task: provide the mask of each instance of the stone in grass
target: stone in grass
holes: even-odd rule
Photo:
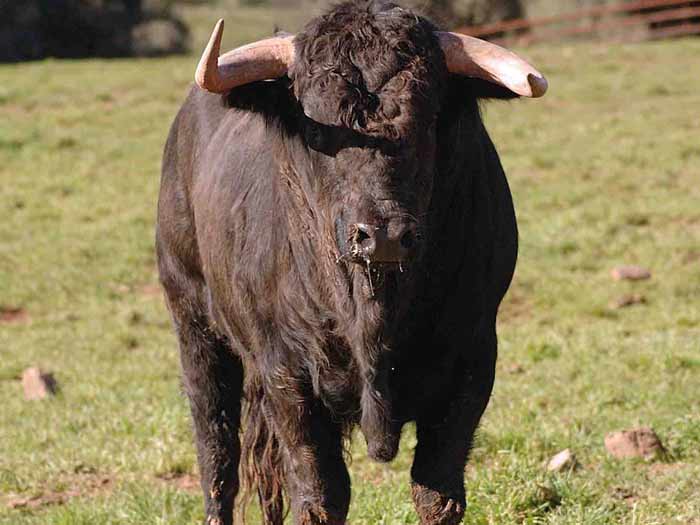
[[[24,391],[25,400],[40,400],[55,394],[57,390],[57,384],[53,375],[49,373],[44,373],[37,367],[32,367],[25,369],[22,375],[22,383]]]
[[[642,458],[646,460],[650,460],[665,455],[666,451],[658,436],[653,429],[646,427],[639,428],[610,433],[605,436],[605,446],[608,452],[614,457],[619,459],[626,458]]]
[[[643,295],[637,294],[629,294],[620,297],[610,303],[611,308],[615,309],[619,309],[646,303],[646,299]]]
[[[521,374],[525,372],[525,370],[523,366],[519,364],[515,363],[514,363],[507,366],[505,371],[510,374]]]
[[[651,278],[651,272],[647,269],[639,266],[631,265],[615,267],[611,272],[612,278],[619,281],[622,280],[627,280],[632,281],[645,280]]]
[[[546,468],[550,472],[559,472],[573,470],[578,467],[578,462],[575,456],[571,450],[567,448],[553,456],[549,461]]]

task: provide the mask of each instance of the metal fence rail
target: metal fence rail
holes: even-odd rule
[[[669,38],[685,35],[700,35],[700,1],[676,0],[634,0],[617,3],[588,7],[558,15],[532,18],[511,20],[478,26],[470,26],[457,29],[459,32],[505,44],[529,45],[533,43],[585,36],[621,40],[636,40]]]

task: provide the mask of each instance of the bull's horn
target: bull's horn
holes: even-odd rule
[[[223,20],[219,20],[216,25],[197,67],[195,75],[195,82],[200,88],[213,93],[225,93],[236,87],[256,81],[278,78],[286,74],[294,59],[293,36],[275,37],[255,42],[232,50],[219,57],[224,24]]]
[[[543,96],[548,88],[548,83],[544,76],[528,63],[512,52],[499,46],[480,39],[461,34],[450,32],[437,32],[437,36],[446,59],[448,70],[452,73],[482,79],[500,85],[521,96],[537,98]]]

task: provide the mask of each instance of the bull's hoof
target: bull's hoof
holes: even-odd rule
[[[466,504],[464,496],[458,497],[447,496],[437,491],[414,482],[411,485],[413,500],[422,525],[458,525],[462,520],[464,516]]]

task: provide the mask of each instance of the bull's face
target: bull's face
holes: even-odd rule
[[[382,270],[400,270],[419,257],[425,234],[424,222],[430,201],[435,171],[436,125],[442,92],[448,73],[439,41],[429,25],[399,8],[393,8],[389,17],[369,17],[372,23],[338,15],[318,20],[295,38],[296,61],[290,72],[296,96],[303,110],[302,134],[313,158],[314,174],[331,210],[338,252],[342,260]]]
[[[299,98],[304,111],[302,127],[304,140],[313,158],[315,183],[322,191],[333,220],[338,252],[343,260],[383,269],[402,268],[419,255],[423,238],[423,219],[426,215],[431,195],[435,170],[436,122],[441,91],[440,86],[446,72],[431,79],[422,79],[411,70],[391,71],[389,80],[376,87],[361,83],[369,74],[358,69],[350,79],[337,71],[323,72],[307,81]]]
[[[378,264],[385,268],[405,264],[417,257],[423,236],[422,219],[426,215],[433,184],[435,149],[435,126],[433,120],[427,121],[424,128],[400,138],[355,133],[347,134],[347,128],[324,126],[310,116],[307,126],[320,142],[338,140],[339,136],[354,136],[345,147],[340,147],[332,156],[320,151],[316,165],[320,167],[315,173],[320,179],[332,210],[337,248],[342,259],[366,265]]]

